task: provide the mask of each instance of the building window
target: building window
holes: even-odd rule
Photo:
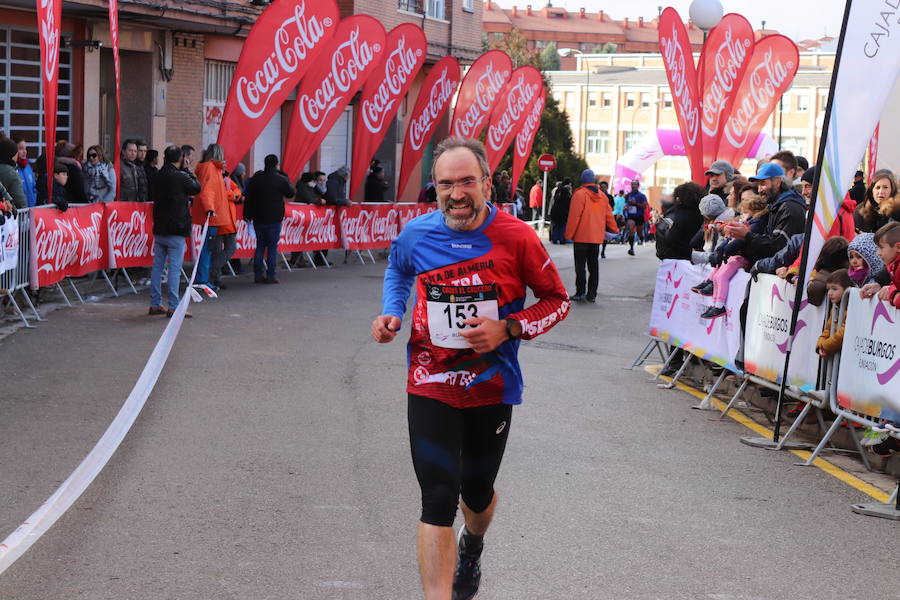
[[[543,40],[535,40],[534,43],[534,47],[538,49],[542,49],[546,46],[547,42]]]
[[[797,94],[797,112],[803,113],[808,112],[809,108],[809,100],[807,94]]]
[[[231,82],[236,69],[236,63],[211,60],[205,61],[205,75],[204,100],[214,102],[226,102],[230,88]]]
[[[643,132],[631,131],[629,132],[624,132],[624,144],[623,146],[624,152],[627,152],[633,148],[639,142],[643,135]]]
[[[626,108],[635,108],[636,94],[632,92],[628,92],[630,93],[626,93]]]
[[[650,106],[650,102],[649,93],[643,92],[640,95],[641,108],[643,109],[651,107]]]
[[[474,0],[463,0],[462,7],[465,10],[474,12]]]
[[[579,45],[579,49],[586,52],[591,50],[592,45],[589,43],[580,43]]]
[[[806,156],[807,152],[807,141],[806,137],[799,136],[795,137],[786,137],[781,138],[781,148],[792,152],[796,155]]]
[[[673,105],[673,102],[671,93],[665,93],[663,97],[663,108],[669,110],[667,109],[672,109]]]
[[[44,114],[42,102],[42,85],[39,38],[37,31],[24,31],[0,27],[0,129],[6,135],[23,137],[28,141],[29,158],[36,158],[42,151],[44,143]],[[69,48],[60,48],[58,84],[57,140],[62,139],[71,140],[72,98],[72,56]],[[101,140],[108,157],[114,156],[113,140]]]
[[[609,154],[609,132],[605,131],[589,130],[587,133],[587,148],[586,150],[587,154],[598,154],[605,155]]]
[[[588,107],[593,108],[597,106],[597,93],[595,92],[590,92],[588,95]]]
[[[779,111],[783,113],[791,111],[791,94],[786,93],[781,97],[779,107]]]
[[[603,92],[601,95],[601,105],[603,108],[607,108],[611,107],[611,94],[607,92]]]
[[[445,0],[426,0],[426,16],[437,19],[447,20]]]
[[[503,40],[505,36],[505,34],[501,32],[496,32],[491,35],[493,35],[493,39],[498,42]]]
[[[423,0],[398,0],[398,9],[419,14],[423,14],[423,5],[422,7]]]

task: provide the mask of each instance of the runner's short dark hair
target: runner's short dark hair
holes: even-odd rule
[[[486,156],[486,150],[483,144],[478,140],[456,136],[452,136],[443,140],[437,147],[434,152],[432,167],[432,179],[434,179],[434,166],[441,155],[446,152],[458,148],[465,148],[471,151],[475,156],[478,161],[483,177],[490,176],[490,171]]]

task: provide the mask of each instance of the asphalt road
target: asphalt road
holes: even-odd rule
[[[233,281],[220,299],[194,305],[154,394],[113,459],[79,501],[0,579],[0,599],[411,599],[420,597],[414,547],[419,494],[410,462],[405,417],[404,344],[376,345],[367,332],[378,309],[384,260],[377,265],[338,265],[335,269],[281,274],[281,286],[254,286],[247,275]],[[660,391],[642,371],[623,371],[643,345],[656,263],[651,246],[632,258],[613,246],[602,265],[599,304],[576,306],[567,321],[537,340],[523,344],[521,359],[527,382],[525,403],[514,410],[509,444],[498,482],[500,508],[486,540],[482,600],[568,599],[677,600],[743,600],[897,598],[900,584],[895,554],[900,524],[851,514],[849,504],[872,500],[817,469],[797,468],[794,455],[752,449],[737,442],[747,432],[735,422],[711,423],[707,414],[688,409],[696,400],[679,391]],[[19,331],[0,342],[4,392],[0,396],[0,539],[44,501],[89,451],[121,406],[166,321],[145,316],[148,298],[130,296],[54,312],[37,330]],[[567,284],[573,284],[570,248],[550,247]]]

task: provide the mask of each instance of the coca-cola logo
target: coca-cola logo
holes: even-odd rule
[[[510,89],[505,108],[497,122],[490,124],[486,138],[487,146],[495,151],[500,151],[504,146],[515,124],[518,123],[523,112],[537,94],[539,90],[539,84],[525,84],[525,74],[521,74],[515,84]]]
[[[685,56],[684,48],[679,38],[679,30],[673,27],[669,37],[662,37],[660,43],[663,49],[662,55],[669,78],[672,92],[679,109],[678,113],[685,123],[682,132],[689,147],[696,144],[699,131],[699,111],[690,89],[687,72],[687,59],[693,64],[693,56]]]
[[[792,61],[783,62],[774,58],[774,48],[765,51],[759,64],[751,67],[745,75],[747,86],[741,86],[741,94],[730,117],[726,121],[723,128],[723,139],[735,149],[743,148],[749,141],[749,137],[758,123],[766,118],[780,95],[794,65]]]
[[[363,124],[373,135],[378,133],[385,127],[385,119],[399,100],[404,87],[414,74],[418,63],[417,57],[421,57],[421,50],[415,51],[407,46],[406,36],[401,36],[398,40],[398,45],[387,57],[384,67],[384,78],[378,87],[371,100],[365,98],[361,104]]]
[[[50,83],[56,80],[58,69],[60,31],[55,12],[57,2],[61,2],[61,0],[40,0],[40,22],[41,40],[45,43],[46,54],[43,58],[44,65],[43,74],[45,82]]]
[[[253,119],[259,118],[266,110],[273,95],[280,91],[302,62],[324,37],[326,28],[330,28],[333,24],[331,19],[327,17],[320,21],[315,15],[306,17],[306,2],[304,1],[295,6],[293,14],[287,18],[275,32],[272,51],[262,64],[250,78],[242,76],[237,80],[236,95],[238,105],[246,117]]]
[[[733,29],[729,27],[725,32],[722,44],[714,50],[714,54],[711,58],[714,70],[712,79],[704,92],[702,106],[702,119],[701,124],[704,134],[711,136],[718,135],[724,110],[738,83],[737,79],[747,59],[749,50],[752,43],[750,39],[736,39]]]
[[[459,82],[448,76],[448,67],[444,67],[429,92],[428,100],[421,113],[410,122],[409,130],[410,147],[417,152],[423,146],[442,111],[446,106],[457,87]]]
[[[453,134],[458,136],[471,137],[472,132],[476,130],[489,115],[497,96],[503,88],[510,75],[510,70],[495,70],[495,63],[491,62],[486,65],[486,71],[479,76],[475,85],[473,102],[462,114],[455,118]]]
[[[385,242],[389,242],[396,238],[399,233],[398,211],[393,208],[381,214],[377,211],[372,211],[363,209],[357,216],[351,217],[345,215],[341,224],[345,239],[350,243],[367,244]]]
[[[35,250],[38,272],[58,273],[73,265],[82,266],[88,265],[103,258],[103,250],[100,245],[102,214],[99,210],[90,214],[88,225],[83,225],[75,219],[55,218],[48,227],[48,219],[37,219],[35,225]]]
[[[535,102],[532,109],[527,118],[519,135],[517,136],[515,149],[517,154],[521,157],[526,158],[530,149],[529,144],[532,140],[540,123],[540,119],[544,108],[544,99],[539,97]]]
[[[246,220],[240,219],[236,221],[236,243],[238,249],[255,249],[257,245],[255,231]]]
[[[150,256],[150,237],[147,231],[147,214],[143,212],[133,211],[127,221],[119,221],[118,210],[112,210],[109,216],[107,226],[109,234],[110,248],[114,258],[141,258]]]
[[[310,93],[303,93],[297,98],[299,118],[309,133],[319,132],[330,112],[338,106],[374,59],[381,50],[380,44],[369,45],[368,41],[360,39],[359,27],[351,31],[348,40],[337,47],[331,59],[331,70],[323,79],[320,85]]]
[[[311,244],[335,244],[338,240],[338,233],[336,221],[336,213],[335,209],[330,208],[323,211],[318,211],[311,213],[309,226],[306,231],[304,237],[304,242]]]

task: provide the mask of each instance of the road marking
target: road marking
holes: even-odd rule
[[[816,458],[813,465],[848,485],[882,503],[887,503],[891,495],[883,491],[822,458]],[[737,422],[763,437],[773,439],[774,431],[754,421],[733,407],[729,412],[728,416]],[[697,389],[677,381],[675,387],[701,400],[705,398],[706,394]],[[800,450],[788,450],[806,462],[812,452]],[[726,404],[714,397],[711,402],[720,412],[724,411]],[[645,366],[643,370],[656,376],[661,366]],[[661,379],[671,381],[670,377],[662,376]]]

